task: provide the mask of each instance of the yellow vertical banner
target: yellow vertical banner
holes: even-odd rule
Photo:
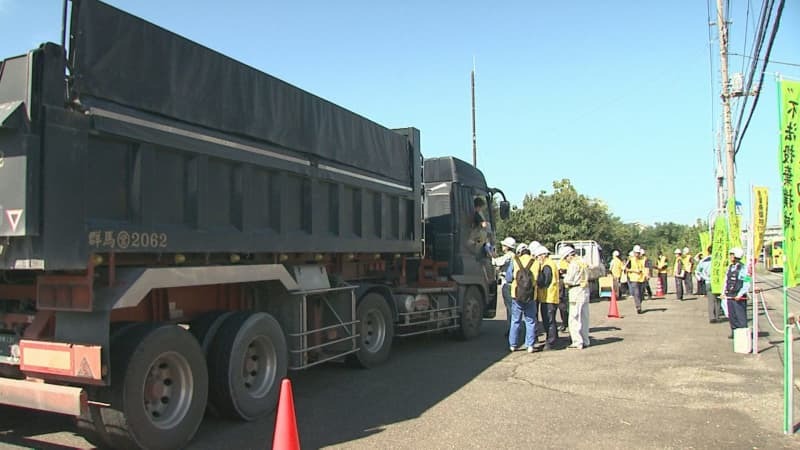
[[[781,172],[783,205],[782,216],[784,235],[784,267],[786,287],[792,287],[800,284],[798,270],[800,266],[800,246],[798,242],[800,227],[798,223],[798,209],[800,205],[800,162],[796,156],[796,151],[799,143],[798,134],[798,122],[800,118],[798,112],[798,105],[800,101],[800,81],[779,80],[780,101],[780,140],[779,157]]]
[[[754,200],[752,221],[753,239],[753,245],[752,254],[755,258],[762,252],[763,240],[767,224],[768,206],[768,189],[765,187],[753,187],[753,196]]]
[[[721,214],[716,217],[713,230],[712,241],[711,278],[711,291],[715,294],[720,294],[724,285],[727,267],[729,263],[728,250],[729,239],[728,238],[728,229],[726,217]]]
[[[737,212],[735,199],[729,197],[727,208],[728,221],[729,229],[728,228],[729,244],[730,248],[737,247],[742,247],[741,238],[740,217]]]
[[[708,256],[707,249],[711,243],[709,231],[699,232],[700,247],[700,251],[704,256]]]

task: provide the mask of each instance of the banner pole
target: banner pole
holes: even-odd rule
[[[759,355],[758,348],[759,325],[758,322],[758,300],[756,296],[756,253],[755,244],[756,222],[756,214],[753,207],[753,195],[754,187],[751,183],[749,199],[751,219],[749,238],[749,256],[751,273],[752,291],[752,311],[753,323],[752,346],[752,355]]]

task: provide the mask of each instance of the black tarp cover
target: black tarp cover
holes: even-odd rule
[[[228,133],[247,136],[387,177],[407,185],[411,184],[410,156],[406,138],[356,114],[271,76],[150,23],[96,0],[73,0],[71,31],[70,61],[73,78],[72,91],[81,98],[93,97]]]

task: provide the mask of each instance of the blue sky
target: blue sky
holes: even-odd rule
[[[401,2],[343,0],[338,2],[302,0],[288,1],[109,0],[111,4],[228,55],[391,128],[413,126],[420,129],[424,156],[454,155],[470,162],[472,157],[470,72],[476,60],[478,164],[490,184],[503,189],[514,204],[521,204],[524,194],[552,190],[552,181],[568,177],[582,194],[604,200],[623,221],[692,223],[715,208],[714,145],[719,113],[719,59],[716,44],[710,61],[706,2],[697,0],[653,1],[592,1],[554,2],[513,0],[502,2],[405,0]],[[750,184],[770,187],[770,224],[777,224],[780,198],[777,159],[778,126],[775,72],[800,80],[800,67],[770,64],[757,109],[737,159],[737,197],[747,208]],[[60,40],[61,0],[0,0],[0,56],[21,54],[43,42]],[[771,59],[800,65],[800,2],[788,0]],[[749,54],[761,2],[731,0],[731,53]],[[747,69],[742,57],[730,56],[731,72]]]

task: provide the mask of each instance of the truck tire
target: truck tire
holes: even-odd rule
[[[100,410],[105,430],[113,448],[173,449],[185,447],[194,435],[202,422],[207,402],[208,377],[206,365],[200,346],[192,335],[177,325],[164,325],[153,328],[152,324],[143,324],[126,332],[116,339],[111,351],[112,367],[111,406]]]
[[[383,296],[375,292],[371,292],[364,296],[359,303],[357,309],[357,318],[360,322],[357,328],[359,332],[358,344],[359,350],[355,353],[348,355],[347,362],[350,366],[365,368],[370,368],[381,364],[388,359],[391,349],[394,333],[394,325],[390,308]]]
[[[466,289],[462,302],[461,307],[460,326],[457,331],[457,338],[464,340],[468,340],[477,337],[480,333],[483,317],[484,301],[479,289],[473,286]]]
[[[190,333],[195,337],[203,350],[204,354],[208,358],[208,352],[212,342],[222,324],[231,315],[235,313],[231,311],[212,311],[203,314],[191,321],[189,329]]]
[[[209,398],[215,410],[222,416],[250,421],[269,413],[275,409],[280,389],[280,381],[286,376],[288,363],[287,344],[282,330],[276,319],[265,313],[237,312],[226,319],[220,327],[210,346],[208,356],[210,383]]]

